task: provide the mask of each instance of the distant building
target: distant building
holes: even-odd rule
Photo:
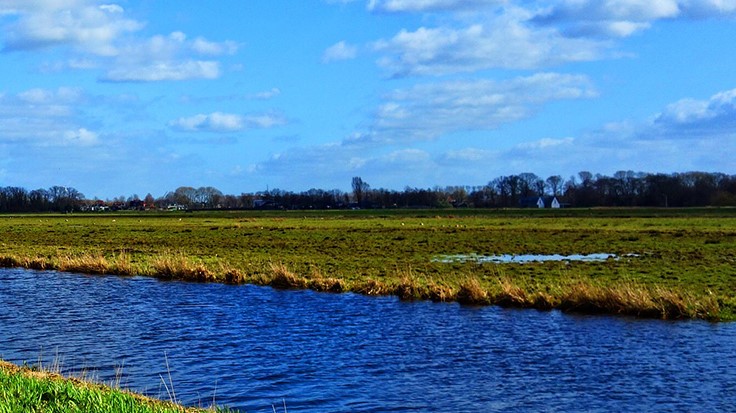
[[[549,208],[558,209],[564,206],[556,197],[544,196],[546,197],[529,197],[520,199],[519,204],[520,208]]]

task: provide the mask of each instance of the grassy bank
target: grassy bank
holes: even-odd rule
[[[187,408],[171,403],[149,398],[126,391],[72,378],[65,378],[55,373],[24,368],[0,360],[0,413],[17,413],[40,412],[47,413],[57,412],[154,413],[177,413],[214,412],[215,410]]]
[[[670,318],[735,319],[736,306],[736,209],[672,210],[606,209],[545,211],[531,210],[485,211],[472,210],[280,212],[229,212],[55,216],[47,215],[0,216],[0,265],[102,274],[143,275],[172,279],[270,285],[280,288],[304,288],[337,292],[352,291],[372,295],[394,294],[403,298],[514,306]],[[522,264],[480,264],[473,262],[441,262],[438,257],[455,254],[499,255],[504,254],[585,254],[608,253],[621,257],[600,262],[542,262]]]

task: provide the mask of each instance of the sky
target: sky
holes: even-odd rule
[[[583,170],[610,176],[619,171],[666,173],[697,171],[736,174],[736,0],[176,0],[0,0],[0,185],[38,189],[56,185],[74,187],[89,198],[107,199],[135,194],[160,196],[181,186],[212,186],[229,195],[275,189],[299,192],[313,188],[350,190],[352,177],[359,176],[373,188],[397,189],[458,185],[484,185],[499,176],[531,172],[543,178],[559,174],[565,179]]]

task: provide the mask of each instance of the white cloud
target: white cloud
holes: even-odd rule
[[[267,176],[270,182],[294,187],[293,177],[303,175],[326,183],[346,186],[349,176],[361,176],[375,188],[388,187],[483,184],[497,176],[531,171],[543,177],[557,174],[568,176],[582,170],[611,174],[621,169],[654,172],[697,170],[732,171],[736,141],[736,89],[721,92],[702,100],[689,99],[675,102],[648,120],[612,123],[597,131],[574,137],[546,137],[518,143],[511,147],[495,149],[493,144],[478,142],[480,146],[436,152],[428,147],[410,147],[398,140],[389,144],[375,139],[380,133],[358,135],[342,143],[292,148],[251,167],[251,173]],[[554,96],[585,96],[584,88],[576,92],[574,88],[562,92],[549,91],[540,93],[540,101]],[[415,119],[411,109],[400,115],[405,120]],[[514,88],[509,85],[506,91],[511,96]],[[542,78],[529,82],[543,84]],[[467,98],[472,101],[477,97],[472,95]]]
[[[443,10],[461,10],[470,9],[506,3],[504,0],[369,0],[367,8],[371,10],[390,12],[417,12]]]
[[[209,114],[199,114],[189,117],[183,117],[173,121],[169,122],[169,126],[180,131],[215,132],[222,133],[243,131],[241,130],[259,128],[264,129],[282,125],[287,122],[281,115],[275,114],[258,114],[244,115],[218,112],[214,112]]]
[[[192,50],[200,54],[217,56],[225,54],[231,55],[236,53],[238,49],[237,43],[231,41],[219,42],[212,42],[198,36],[193,42],[191,46]]]
[[[66,88],[60,88],[56,91],[47,89],[35,88],[18,93],[17,97],[21,102],[34,105],[43,105],[53,103],[57,104],[62,102],[65,103],[69,103],[77,100],[81,93],[78,89]]]
[[[68,145],[90,146],[98,143],[98,134],[94,132],[88,130],[84,128],[80,128],[78,129],[64,132],[63,137],[64,143]]]
[[[469,148],[462,149],[449,151],[442,155],[442,162],[449,164],[462,164],[482,162],[488,162],[496,158],[496,152],[485,149]]]
[[[99,6],[100,9],[109,13],[120,13],[120,14],[124,13],[124,9],[120,6],[116,4],[104,4]]]
[[[272,113],[266,113],[268,114],[251,115],[245,116],[244,119],[249,128],[270,128],[278,126],[284,125],[288,122],[283,115]]]
[[[220,62],[212,60],[213,56],[233,55],[238,51],[238,45],[233,41],[215,42],[199,37],[190,41],[184,33],[176,31],[166,36],[158,35],[147,38],[135,37],[135,33],[143,28],[144,24],[126,17],[125,9],[116,4],[100,4],[93,0],[38,0],[29,2],[9,1],[0,2],[0,14],[11,16],[10,22],[0,29],[7,33],[3,46],[4,51],[37,51],[53,47],[68,47],[71,52],[66,62],[45,63],[42,68],[45,72],[72,69],[102,69],[105,73],[101,79],[110,81],[127,82],[176,81],[192,79],[215,79],[221,75]]]
[[[94,1],[76,1],[62,2],[51,0],[37,0],[24,2],[16,1],[4,2],[0,7],[0,12],[17,16],[17,20],[4,30],[8,33],[4,46],[4,50],[30,50],[59,45],[69,45],[78,50],[100,56],[115,56],[118,51],[115,43],[123,35],[140,30],[144,24],[124,17],[122,7],[112,4],[96,5]]]
[[[357,55],[357,46],[347,44],[345,41],[341,41],[326,49],[323,54],[322,59],[323,63],[327,63],[335,61],[346,60],[354,59]]]
[[[27,148],[55,146],[91,146],[99,143],[98,134],[89,127],[81,126],[85,123],[83,113],[90,100],[79,88],[61,87],[56,89],[35,88],[23,91],[16,94],[0,94],[0,144],[15,144],[20,143]]]
[[[136,82],[177,81],[193,79],[215,79],[221,76],[220,62],[212,60],[200,60],[190,57],[194,55],[213,55],[234,53],[238,48],[231,42],[216,43],[207,41],[203,38],[198,38],[193,41],[188,40],[186,35],[181,32],[173,32],[166,36],[160,35],[154,36],[144,41],[130,41],[124,46],[103,78],[103,80],[119,82]]]
[[[106,73],[102,80],[114,82],[145,82],[168,81],[177,81],[193,79],[215,79],[219,77],[221,73],[219,62],[213,61],[201,61],[190,60],[186,61],[161,61],[146,65],[129,65],[113,68]]]
[[[539,140],[531,142],[527,142],[519,144],[518,147],[524,149],[541,149],[552,148],[562,146],[568,146],[574,143],[575,139],[571,137],[559,139],[547,138],[543,138]]]
[[[647,133],[657,135],[675,136],[679,135],[687,137],[700,136],[711,136],[716,137],[724,135],[735,136],[734,127],[736,127],[736,88],[715,94],[706,100],[684,99],[669,105],[659,114],[655,116]],[[654,134],[654,129],[661,132]]]
[[[272,88],[272,89],[256,93],[248,96],[250,99],[263,100],[268,100],[276,97],[280,95],[282,91],[278,88]]]
[[[183,131],[200,131],[223,132],[232,132],[241,130],[245,127],[242,116],[234,114],[228,114],[219,112],[215,112],[210,114],[200,114],[189,117],[180,118],[174,121],[170,122],[170,126]]]
[[[503,14],[490,17],[485,21],[461,28],[447,27],[428,28],[422,27],[413,31],[402,30],[392,38],[375,42],[374,50],[386,54],[377,62],[394,76],[421,75],[443,75],[455,73],[470,72],[493,68],[516,69],[531,69],[558,65],[563,63],[595,60],[603,57],[610,45],[605,42],[589,39],[565,37],[554,28],[535,26],[527,23],[530,13],[520,9],[506,9]]]
[[[680,0],[680,6],[684,13],[689,16],[695,18],[718,17],[722,17],[736,13],[736,1],[732,0]]]
[[[563,0],[554,5],[547,7],[534,19],[538,22],[548,24],[563,25],[567,34],[575,36],[586,36],[593,35],[615,37],[626,37],[650,27],[652,22],[665,19],[700,18],[713,18],[726,17],[732,15],[736,12],[736,1],[730,0],[611,0],[604,1],[594,0]]]
[[[376,112],[370,138],[388,141],[422,139],[433,139],[445,134],[463,130],[474,130],[493,129],[501,125],[529,117],[542,105],[551,101],[566,99],[581,99],[594,97],[597,93],[587,77],[578,75],[568,75],[552,73],[540,73],[535,75],[496,82],[488,80],[452,81],[419,85],[406,89],[395,90],[386,97],[384,102]],[[361,141],[351,140],[352,144]]]

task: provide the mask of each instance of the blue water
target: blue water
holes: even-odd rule
[[[213,402],[253,412],[283,411],[284,400],[289,412],[384,412],[601,411],[736,411],[736,323],[676,322],[505,309],[424,302],[403,302],[391,297],[376,298],[350,294],[328,294],[305,291],[281,291],[260,287],[158,281],[146,278],[98,277],[64,273],[0,269],[0,356],[11,362],[49,365],[56,358],[66,373],[84,374],[109,383],[115,380],[116,368],[123,371],[120,385],[166,399],[170,397],[163,383],[172,383],[177,398],[185,404],[207,406]]]

